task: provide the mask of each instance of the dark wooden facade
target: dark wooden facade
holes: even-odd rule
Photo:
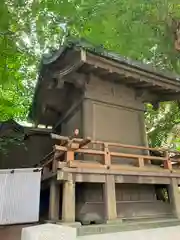
[[[0,169],[9,169],[29,167],[33,167],[39,164],[43,157],[48,154],[51,150],[53,145],[53,141],[50,136],[52,130],[50,129],[40,128],[26,127],[19,125],[16,121],[10,120],[0,124],[0,133],[1,143],[7,143],[3,145],[0,154]]]
[[[111,164],[109,168],[98,165],[91,165],[102,161],[102,157],[95,153],[87,156],[77,155],[74,161],[71,157],[75,150],[73,146],[69,146],[71,150],[59,148],[58,151],[67,153],[57,161],[61,161],[66,158],[68,162],[72,160],[74,165],[55,165],[54,173],[43,174],[44,179],[51,179],[52,176],[57,176],[56,180],[52,179],[50,187],[50,218],[61,218],[58,213],[59,206],[59,184],[63,186],[61,215],[63,220],[72,222],[76,220],[86,223],[93,222],[101,222],[105,220],[113,220],[117,218],[154,217],[172,214],[175,210],[177,217],[179,211],[177,206],[179,177],[179,173],[171,173],[172,169],[168,153],[164,152],[163,164],[166,169],[155,169],[150,162],[149,153],[144,120],[144,102],[150,102],[156,107],[162,101],[179,100],[180,92],[180,84],[178,76],[156,71],[152,68],[123,58],[108,52],[99,52],[83,46],[72,45],[61,49],[49,59],[45,59],[42,65],[33,105],[30,116],[33,120],[41,124],[53,125],[56,132],[64,136],[71,136],[77,127],[80,131],[79,136],[83,141],[88,137],[105,143],[109,142],[122,144],[117,146],[108,146],[108,150],[111,154]],[[172,202],[165,202],[157,199],[157,188],[163,187],[172,190],[168,192],[173,198]],[[83,164],[78,165],[78,158],[83,159]],[[141,167],[140,172],[135,168]],[[95,147],[94,152],[99,150]],[[141,148],[132,146],[143,146]],[[132,145],[129,147],[124,145]]]

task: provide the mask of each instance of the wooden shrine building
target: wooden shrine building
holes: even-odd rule
[[[38,124],[52,125],[56,134],[51,136],[57,141],[53,150],[42,162],[43,169],[42,186],[50,188],[49,219],[67,222],[79,221],[84,224],[105,222],[119,219],[154,218],[173,215],[180,218],[180,195],[178,187],[180,183],[180,172],[178,164],[171,164],[170,153],[167,149],[158,149],[161,153],[161,157],[150,156],[149,151],[153,152],[158,150],[149,148],[145,129],[144,114],[145,108],[143,103],[152,103],[154,107],[158,107],[159,102],[166,101],[180,100],[180,80],[178,76],[164,72],[159,72],[150,66],[129,60],[113,53],[98,49],[84,42],[76,42],[64,46],[50,56],[43,59],[39,77],[30,114],[31,119]],[[72,136],[75,129],[79,129],[79,134],[76,138]],[[163,163],[159,165],[151,164],[157,161]]]

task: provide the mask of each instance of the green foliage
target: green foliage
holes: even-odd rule
[[[14,146],[20,145],[24,147],[25,150],[27,150],[27,149],[24,143],[24,135],[22,134],[17,134],[14,136],[9,136],[1,137],[0,140],[0,153],[4,155],[7,155],[8,154],[8,150]]]
[[[173,148],[177,148],[178,146],[178,142],[175,143],[175,139],[177,139],[179,135],[180,138],[179,130],[180,118],[180,112],[178,104],[175,102],[171,102],[173,103],[161,103],[159,108],[157,111],[153,110],[152,106],[151,105],[147,105],[146,119],[147,130],[149,138],[150,145],[153,147],[160,146],[168,146]]]
[[[57,48],[67,34],[72,36],[85,38],[95,44],[103,44],[105,48],[112,50],[128,57],[150,63],[163,69],[169,69],[180,73],[180,62],[179,54],[174,50],[173,37],[173,33],[171,25],[172,18],[180,18],[180,7],[179,0],[105,0],[50,0],[0,0],[0,48],[1,52],[0,59],[0,120],[11,118],[22,119],[26,118],[34,87],[39,63],[42,54],[47,53],[50,48]],[[165,143],[169,134],[177,124],[179,117],[178,109],[176,103],[170,104],[163,104],[158,112],[154,112],[148,105],[148,113],[146,114],[147,124],[151,145],[161,145]],[[170,109],[168,113],[164,114],[166,108]],[[159,136],[159,130],[163,132]]]

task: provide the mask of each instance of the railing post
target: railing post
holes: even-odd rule
[[[108,144],[106,143],[104,143],[104,152],[105,150],[104,159],[104,164],[108,167],[110,167],[111,163],[111,159],[110,152],[108,146]]]
[[[75,151],[74,153],[72,146],[73,148],[73,144],[69,143],[68,145],[68,149],[66,153],[66,161],[69,167],[70,167],[71,163],[71,161],[74,161],[74,157]]]
[[[144,158],[143,157],[139,157],[138,160],[138,167],[144,167]]]
[[[171,161],[169,157],[169,152],[167,151],[166,150],[165,155],[166,160],[164,162],[164,168],[166,169],[170,169],[168,170],[172,171],[172,165]]]

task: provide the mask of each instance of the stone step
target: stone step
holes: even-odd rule
[[[152,220],[141,222],[133,222],[129,223],[125,222],[118,222],[111,224],[112,223],[106,224],[96,225],[82,226],[78,228],[77,229],[77,235],[80,236],[90,235],[99,234],[109,233],[126,231],[130,231],[144,229],[157,228],[174,226],[178,226],[180,225],[180,221],[179,219],[171,218],[173,219],[168,219]]]

